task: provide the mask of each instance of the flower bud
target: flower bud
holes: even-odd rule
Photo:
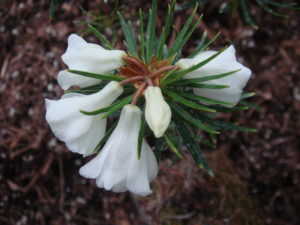
[[[155,87],[151,86],[146,89],[146,90],[144,94],[146,99],[145,118],[150,128],[154,133],[155,137],[159,138],[159,137],[163,136],[164,133],[168,127],[171,119],[171,111],[169,106],[164,99],[162,95],[161,90],[159,87]]]

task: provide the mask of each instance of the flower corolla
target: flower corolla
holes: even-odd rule
[[[157,163],[153,152],[145,140],[143,139],[140,159],[138,159],[137,149],[138,143],[138,135],[141,123],[141,111],[136,105],[126,105],[122,110],[118,124],[101,151],[97,156],[80,169],[80,174],[84,177],[92,179],[96,179],[96,183],[98,187],[117,192],[122,192],[129,191],[136,194],[144,196],[151,193],[149,182],[155,178],[157,174]]]
[[[45,99],[46,107],[46,119],[51,129],[57,138],[66,143],[67,147],[73,152],[79,153],[85,155],[92,154],[94,149],[99,141],[102,139],[105,134],[106,126],[106,119],[101,120],[101,114],[99,115],[88,116],[81,113],[80,110],[89,111],[93,111],[97,109],[107,107],[121,95],[123,91],[123,88],[118,82],[112,81],[105,86],[102,90],[94,94],[88,95],[70,93],[63,95],[60,100],[53,100]]]
[[[75,34],[71,34],[68,39],[68,46],[66,52],[62,56],[63,62],[67,65],[69,69],[83,71],[92,73],[105,74],[109,73],[123,65],[123,57],[127,55],[124,51],[118,50],[109,50],[105,49],[99,45],[87,42],[79,36]],[[59,72],[57,79],[62,89],[66,90],[67,89],[74,85],[78,86],[81,88],[87,87],[93,85],[99,84],[102,80],[89,77],[80,76],[69,72],[67,70],[63,70]]]
[[[231,75],[217,79],[202,82],[203,84],[224,85],[228,85],[230,88],[218,89],[198,88],[194,88],[194,93],[197,95],[221,101],[230,103],[233,105],[237,104],[239,101],[244,88],[249,79],[251,75],[251,71],[246,67],[237,61],[235,54],[235,49],[232,45],[214,59],[209,62],[203,66],[191,72],[186,74],[184,78],[187,79],[199,78],[207,76],[220,74],[236,70],[240,70],[239,71]],[[217,53],[216,51],[203,51],[197,55],[193,58],[189,59],[182,59],[175,64],[182,69],[187,69],[193,66]],[[203,102],[203,104],[208,104],[206,103]]]

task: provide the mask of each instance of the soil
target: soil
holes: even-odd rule
[[[204,19],[187,46],[185,54],[191,51],[195,46],[201,33],[206,30],[210,38],[220,30],[223,34],[212,46],[218,50],[229,42],[236,46],[239,59],[253,71],[253,75],[245,90],[258,94],[250,100],[261,107],[261,111],[250,110],[245,112],[231,113],[224,113],[218,117],[226,121],[236,121],[245,126],[257,128],[258,133],[223,132],[219,137],[217,148],[212,150],[206,149],[206,155],[217,176],[209,178],[206,173],[197,168],[190,155],[185,153],[183,159],[174,165],[167,152],[160,163],[159,174],[152,186],[153,194],[147,197],[137,197],[128,193],[118,194],[97,188],[94,181],[84,179],[78,173],[79,168],[88,160],[68,151],[64,144],[57,140],[51,132],[44,118],[45,112],[44,98],[57,99],[63,93],[56,81],[57,72],[65,67],[60,58],[66,47],[67,35],[73,32],[84,32],[83,22],[93,18],[82,10],[107,15],[101,19],[101,24],[110,24],[118,32],[117,46],[122,47],[122,34],[118,26],[109,14],[114,7],[113,1],[105,8],[102,1],[63,1],[58,5],[54,20],[50,20],[48,1],[11,1],[5,0],[0,3],[0,39],[1,43],[0,56],[0,103],[0,225],[46,224],[57,225],[61,224],[146,225],[166,224],[175,225],[219,225],[223,224],[242,225],[258,225],[262,224],[281,225],[300,225],[299,211],[300,205],[300,81],[299,77],[300,45],[300,11],[282,10],[289,15],[287,19],[276,17],[266,13],[255,5],[251,5],[251,12],[260,29],[256,30],[245,23],[240,15],[219,14],[218,10],[222,1],[213,1],[200,9],[197,15],[204,11]],[[138,8],[148,9],[150,5],[149,1],[134,1],[125,0],[118,4],[127,17],[134,19]],[[181,27],[191,10],[187,9],[176,14],[175,25]],[[166,4],[164,0],[159,7],[158,27],[162,24],[166,11]],[[96,39],[90,35],[85,35],[90,42],[98,43]],[[104,33],[110,37],[112,31],[106,28]]]

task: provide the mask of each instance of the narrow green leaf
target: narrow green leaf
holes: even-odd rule
[[[181,52],[182,49],[186,42],[187,42],[194,31],[198,26],[202,19],[203,15],[204,14],[202,14],[193,25],[189,30],[187,34],[184,37],[179,44],[177,48],[177,52]],[[179,53],[178,56],[179,58]]]
[[[200,110],[210,112],[216,112],[216,111],[207,107],[203,106],[199,104],[189,100],[177,94],[176,93],[166,89],[162,89],[163,93],[164,93],[169,96],[175,101],[180,103],[188,107],[189,107]]]
[[[265,0],[265,2],[271,5],[281,8],[288,9],[299,10],[300,8],[300,7],[297,7],[297,3],[281,3],[269,0]]]
[[[123,30],[126,42],[125,44],[127,48],[131,55],[135,56],[135,57],[139,56],[137,54],[137,49],[135,40],[134,35],[131,24],[127,24],[124,18],[120,12],[117,13],[121,24],[122,30]]]
[[[90,24],[88,24],[88,26],[89,30],[93,32],[93,33],[100,41],[104,47],[110,50],[114,49],[111,43],[107,40],[105,36],[100,33],[97,29]]]
[[[179,151],[175,145],[170,137],[165,133],[163,136],[165,139],[171,150],[180,158],[182,158],[182,157]]]
[[[55,16],[55,11],[57,4],[57,0],[51,0],[50,3],[50,19],[53,20]]]
[[[255,111],[260,112],[262,109],[263,108],[257,105],[244,100],[243,100],[239,102],[241,103],[240,104],[248,106],[250,108],[254,109]]]
[[[178,69],[175,69],[168,71],[166,75],[164,75],[164,77],[160,80],[160,84],[163,85],[164,85],[169,78],[169,77],[173,75],[173,73]]]
[[[145,120],[146,122],[144,113],[142,113],[141,118],[141,124],[138,136],[138,144],[137,148],[138,146],[137,150],[138,148],[137,154],[138,152],[138,159],[140,160],[141,155],[142,145],[143,140],[145,131],[145,123],[146,125]]]
[[[254,96],[257,94],[254,92],[243,92],[240,99],[241,100],[249,98]]]
[[[139,36],[140,44],[141,56],[145,61],[145,42],[144,35],[143,14],[141,9],[139,9]]]
[[[179,83],[175,84],[171,84],[175,87],[180,86],[189,87],[198,88],[213,89],[221,89],[230,88],[230,86],[228,85],[219,85],[211,84],[195,83],[188,83],[184,85],[182,85]]]
[[[164,28],[165,26],[165,38],[167,38],[168,37],[170,32],[170,28],[171,28],[174,15],[176,0],[173,0],[171,4],[172,5],[168,5],[168,10],[166,22]]]
[[[146,63],[149,63],[152,56],[153,51],[154,47],[155,35],[156,19],[157,15],[157,0],[153,0],[152,3],[152,7],[149,11],[149,15],[147,28],[146,35]]]
[[[190,114],[183,109],[177,105],[173,103],[169,103],[171,107],[179,116],[187,122],[196,127],[199,129],[207,131],[209,133],[213,133],[217,134],[221,133],[215,130],[211,127],[207,125],[205,125],[199,120],[190,115]]]
[[[165,82],[164,84],[169,84],[174,82],[180,79],[185,75],[188,73],[193,71],[203,66],[208,63],[215,58],[225,51],[227,48],[226,46],[225,48],[219,51],[213,55],[206,59],[202,61],[197,64],[190,67],[191,68],[186,69],[176,72],[173,73],[174,77],[173,79]]]
[[[208,98],[194,94],[195,93],[188,93],[190,92],[182,93],[183,92],[179,93],[183,96],[184,96],[191,99],[200,101],[205,102],[211,104],[215,104],[229,106],[234,106],[234,104],[227,102],[222,101]]]
[[[198,78],[190,79],[185,79],[177,81],[171,85],[174,85],[178,83],[183,86],[185,86],[187,84],[201,82],[213,80],[215,80],[232,75],[233,74],[240,71],[240,69],[238,70],[236,70],[224,73],[213,75],[206,76]]]
[[[194,93],[186,92],[180,92],[180,96],[181,95],[190,99],[195,100],[196,100],[212,104],[216,104],[228,106],[234,106],[234,104],[222,101],[212,99],[196,95]]]
[[[183,41],[185,35],[190,27],[191,24],[198,7],[198,4],[196,4],[196,6],[191,14],[187,20],[185,24],[179,34],[176,38],[170,50],[169,51],[168,57],[172,56],[173,55],[178,52],[180,46],[182,41]]]
[[[117,104],[104,114],[101,118],[101,119],[105,119],[106,118],[113,113],[118,111],[126,105],[130,103],[132,101],[133,97],[134,96],[129,96],[125,98],[124,98],[121,100],[120,100],[119,104]]]
[[[245,111],[249,109],[249,107],[247,106],[239,106],[232,108],[225,107],[215,106],[210,106],[214,109],[219,112],[232,112],[241,111]]]
[[[161,152],[166,149],[167,144],[164,138],[160,138],[156,139],[156,140],[154,148],[154,152],[157,160],[159,163],[161,156]]]
[[[207,37],[207,32],[205,31],[202,35],[197,47],[192,54],[189,55],[188,58],[192,58],[197,55],[201,50],[202,52],[204,45],[205,47],[205,41]]]
[[[129,101],[129,98],[131,101],[132,97],[133,96],[130,96],[126,97],[122,99],[117,101],[109,106],[95,110],[96,111],[88,111],[80,110],[81,113],[87,115],[96,115],[98,114],[107,112],[111,110],[115,107],[120,105],[121,104],[125,101]]]
[[[255,0],[258,5],[267,12],[275,16],[286,18],[288,17],[288,15],[284,15],[276,12],[265,3],[265,1],[259,0]]]
[[[239,0],[240,2],[241,7],[242,9],[242,13],[245,20],[245,21],[255,29],[258,29],[259,28],[254,21],[251,15],[250,14],[246,1],[247,0]]]
[[[162,59],[163,55],[163,52],[165,44],[165,34],[166,36],[165,28],[163,28],[162,34],[159,40],[159,42],[157,50],[156,56],[158,60]]]
[[[205,168],[208,173],[210,176],[214,176],[214,174],[212,170],[204,157],[201,150],[199,146],[193,137],[193,135],[190,135],[190,131],[185,123],[175,114],[174,117],[175,118],[174,122],[176,125],[178,131],[186,146],[188,150],[192,155],[197,165],[201,168]]]
[[[98,152],[101,147],[102,149],[102,147],[104,144],[108,139],[117,125],[117,123],[114,124],[114,125],[110,127],[108,131],[106,132],[104,136],[94,149],[93,151],[94,153]]]
[[[112,81],[119,81],[124,80],[124,78],[120,76],[114,75],[105,75],[93,73],[82,71],[69,69],[68,71],[67,69],[68,72],[79,75],[92,78],[103,80]]]
[[[207,123],[211,125],[216,129],[225,130],[230,130],[246,132],[256,132],[256,129],[243,127],[240,126],[235,124],[223,122],[224,121],[219,121],[211,118],[199,112],[195,113],[194,112],[193,116],[202,121]]]

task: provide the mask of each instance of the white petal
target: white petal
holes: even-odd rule
[[[101,83],[102,80],[93,78],[86,77],[67,72],[67,70],[63,70],[59,72],[57,79],[58,83],[63,90],[67,90],[68,89],[72,86],[74,85],[79,87],[82,88],[87,87]]]
[[[158,87],[149,86],[144,93],[146,101],[145,116],[147,123],[152,131],[154,132],[154,136],[158,138],[162,136],[168,127],[171,119],[171,111],[169,106],[165,101],[162,95],[160,88]]]
[[[77,152],[86,155],[91,154],[98,141],[104,136],[105,132],[106,121],[99,121],[99,115],[92,116],[88,116],[81,113],[80,110],[91,111],[108,106],[123,92],[123,88],[116,82],[109,82],[102,90],[97,93],[89,95],[84,95],[78,94],[71,97],[65,97],[56,101],[46,99],[46,119],[55,135],[61,140],[65,142],[71,151]]]
[[[221,89],[205,89],[195,88],[194,91],[197,94],[205,97],[236,104],[238,103],[242,90],[248,81],[251,75],[251,71],[246,67],[237,61],[235,54],[235,50],[233,46],[231,46],[225,50],[225,51],[205,65],[194,71],[187,74],[185,78],[189,79],[196,78],[224,73],[240,69],[240,71],[231,75],[218,79],[204,82],[202,83],[210,84],[225,85],[229,85],[231,88]],[[216,51],[205,51],[200,53],[192,59],[182,59],[178,61],[177,65],[183,69],[188,68],[200,62],[217,53]]]

